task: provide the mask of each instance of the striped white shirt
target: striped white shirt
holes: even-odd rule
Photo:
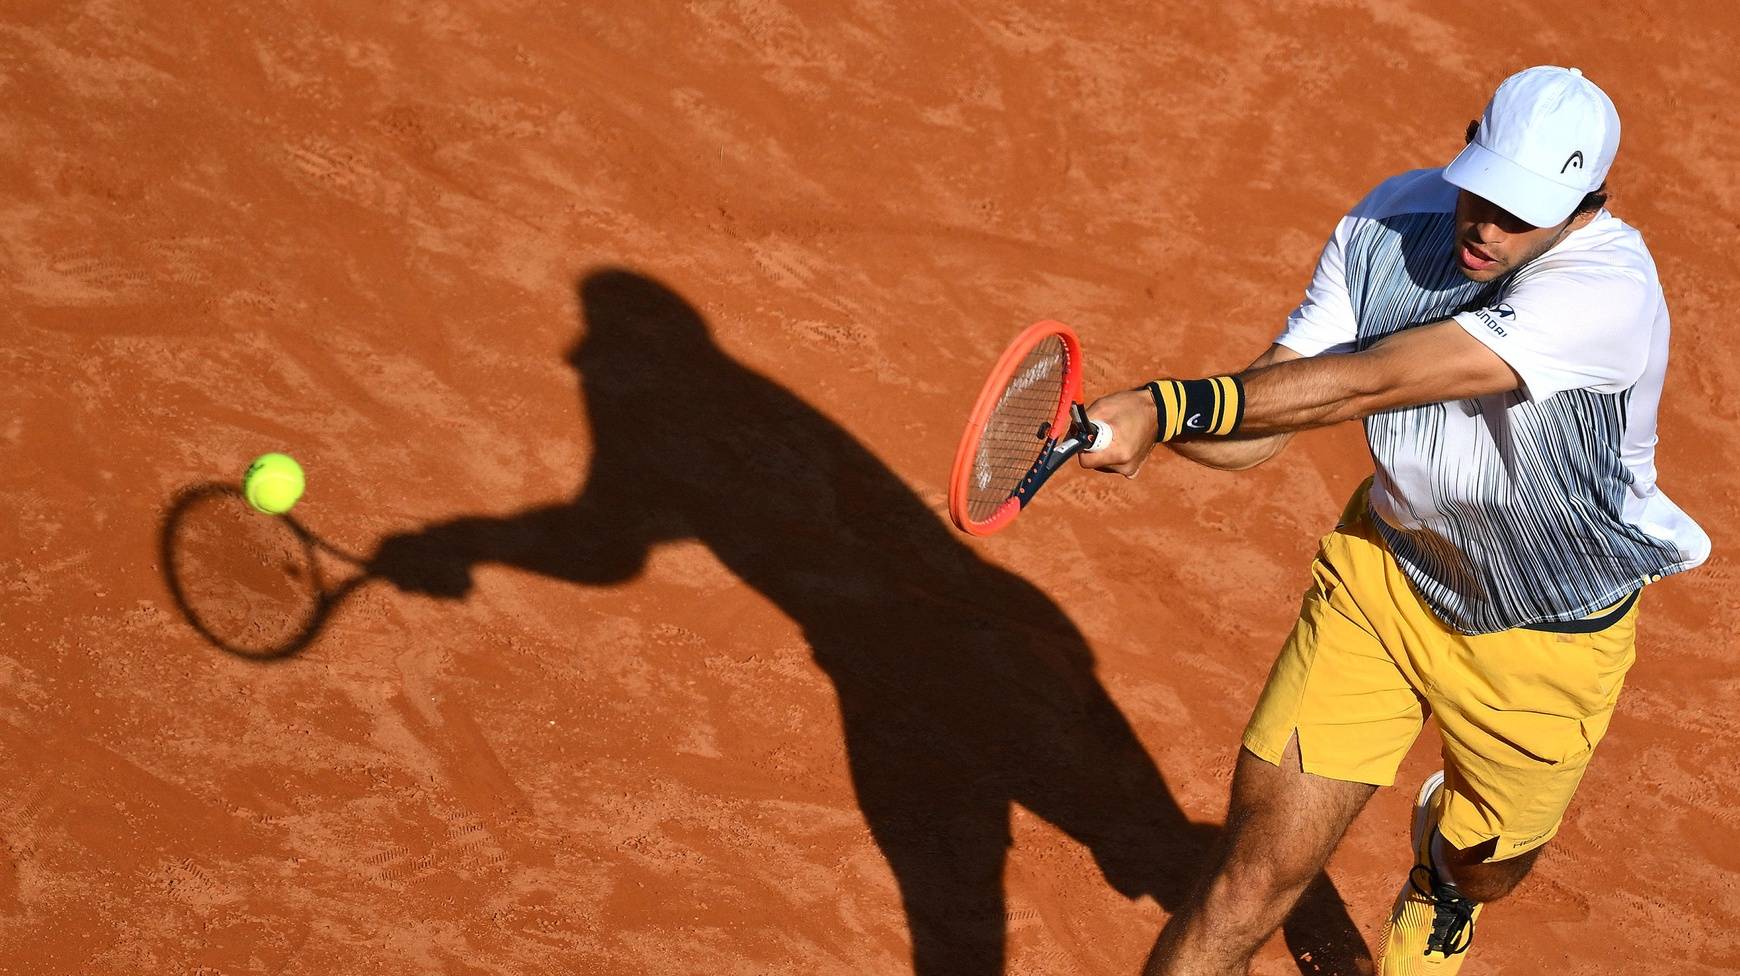
[[[1421,595],[1445,623],[1470,635],[1582,617],[1613,604],[1646,583],[1704,562],[1711,550],[1707,535],[1656,487],[1656,414],[1667,363],[1669,319],[1654,263],[1637,231],[1604,211],[1533,262],[1491,283],[1474,283],[1459,273],[1454,255],[1456,189],[1433,168],[1402,174],[1381,184],[1339,223],[1324,250],[1306,297],[1276,341],[1306,356],[1361,351],[1393,332],[1450,318],[1504,359],[1524,381],[1516,392],[1386,411],[1364,421],[1376,470],[1370,504],[1380,532]]]

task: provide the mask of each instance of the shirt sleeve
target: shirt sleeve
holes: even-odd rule
[[[1654,321],[1655,291],[1652,281],[1635,269],[1581,264],[1558,267],[1543,267],[1518,279],[1496,304],[1460,313],[1453,318],[1462,328],[1501,357],[1522,378],[1525,396],[1536,402],[1567,390],[1587,388],[1599,393],[1620,393],[1638,382],[1648,362]]]
[[[1322,251],[1304,300],[1289,316],[1276,342],[1307,357],[1328,353],[1350,352],[1355,348],[1357,325],[1347,281],[1345,262],[1345,239],[1354,218],[1350,216],[1340,221]]]

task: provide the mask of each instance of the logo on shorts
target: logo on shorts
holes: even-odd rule
[[[1512,841],[1512,847],[1517,848],[1524,847],[1534,843],[1546,837],[1554,831],[1550,828],[1528,838]]]
[[[1575,168],[1582,169],[1584,164],[1583,154],[1579,151],[1574,151],[1567,159],[1561,170],[1562,175],[1570,168]]]

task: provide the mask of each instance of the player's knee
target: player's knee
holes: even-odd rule
[[[1226,916],[1257,921],[1266,919],[1291,905],[1316,874],[1315,866],[1290,863],[1284,858],[1241,856],[1234,855],[1224,862],[1210,883],[1209,900]]]

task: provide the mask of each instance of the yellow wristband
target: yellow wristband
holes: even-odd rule
[[[1222,437],[1235,433],[1242,421],[1244,409],[1244,393],[1242,384],[1236,376],[1224,375],[1200,380],[1155,380],[1145,385],[1154,400],[1157,420],[1157,441],[1164,442],[1180,438],[1209,436]]]

